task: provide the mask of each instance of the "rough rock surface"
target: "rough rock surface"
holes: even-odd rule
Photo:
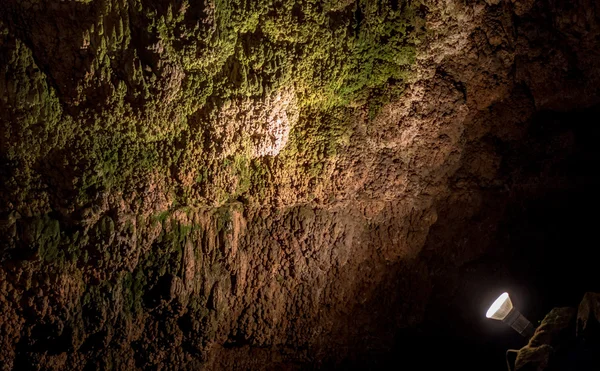
[[[392,348],[398,330],[422,323],[428,304],[452,296],[460,268],[480,257],[494,238],[506,203],[519,188],[524,192],[555,178],[551,160],[534,172],[512,155],[526,153],[541,157],[572,151],[574,139],[568,131],[548,148],[529,146],[530,125],[537,112],[587,109],[600,104],[600,4],[594,1],[323,1],[230,1],[130,0],[74,1],[7,0],[0,2],[0,364],[3,369],[286,369],[337,367]],[[467,242],[460,231],[473,230]]]
[[[600,339],[600,293],[589,293],[588,291],[585,295],[579,306],[577,314],[577,336],[585,339],[596,340]]]
[[[548,313],[536,330],[528,345],[519,350],[515,364],[515,370],[523,371],[564,370],[596,370],[600,368],[600,334],[597,330],[590,330],[591,323],[598,323],[599,318],[594,311],[589,309],[600,306],[599,293],[586,293],[580,305],[578,310],[566,307],[562,308],[555,308]]]

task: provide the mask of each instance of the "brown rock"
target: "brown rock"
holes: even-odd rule
[[[577,316],[577,338],[581,337],[588,341],[600,341],[600,293],[595,293],[587,292],[584,296],[579,306]]]
[[[514,0],[512,1],[514,8],[515,14],[521,16],[529,12],[535,3],[535,0]]]
[[[563,346],[569,343],[570,338],[572,338],[574,325],[575,312],[574,308],[565,307],[561,308],[555,308],[550,311],[536,330],[528,345],[519,350],[515,364],[515,370],[524,371],[539,371],[546,370],[551,363],[553,354]]]
[[[534,347],[526,346],[520,350],[515,363],[515,371],[542,371],[547,370],[554,352],[554,347],[544,344],[538,347]]]
[[[279,87],[280,64],[292,63],[296,58],[280,58],[279,51],[304,49],[312,44],[310,32],[278,36],[266,44],[260,39],[269,32],[279,35],[275,21],[279,11],[266,11],[273,1],[63,1],[60,7],[38,1],[0,0],[0,162],[20,154],[23,160],[0,169],[0,205],[15,205],[24,218],[0,221],[0,235],[8,235],[6,261],[0,268],[0,369],[111,369],[198,369],[202,361],[208,369],[329,368],[327,363],[389,350],[398,329],[422,323],[433,297],[456,292],[459,268],[478,259],[494,240],[509,188],[542,184],[546,178],[528,178],[511,164],[513,142],[522,142],[531,116],[540,108],[573,109],[575,103],[597,104],[598,21],[581,17],[596,14],[593,2],[578,1],[572,9],[560,9],[561,2],[515,0],[513,10],[502,1],[427,0],[414,11],[425,18],[427,38],[418,42],[412,79],[402,83],[403,95],[392,99],[371,120],[359,101],[338,110],[353,114],[340,120],[337,109],[321,113],[311,108],[321,94]],[[555,312],[521,356],[522,364],[541,368],[570,325],[572,314]],[[335,0],[319,19],[349,34],[360,15],[354,4],[375,4],[373,15],[384,2]],[[64,353],[51,354],[39,341],[43,334],[26,335],[41,322],[65,323]],[[240,27],[227,11],[234,4],[265,3]],[[260,87],[260,97],[223,99],[239,84]],[[213,69],[225,76],[214,95],[203,88],[205,72]],[[304,9],[319,13],[317,2],[299,2],[282,13],[303,20]],[[324,48],[308,66],[320,75],[321,66],[340,63]],[[39,107],[79,121],[70,127],[63,119],[46,128],[49,115],[36,111]],[[229,209],[223,202],[239,197],[242,207]],[[94,117],[103,112],[116,111],[113,121]],[[539,17],[560,13],[559,20],[534,18],[540,6]],[[42,103],[56,95],[56,110]],[[207,99],[216,107],[206,111],[199,102]],[[221,51],[222,41],[229,37],[236,42]],[[306,96],[296,113],[296,93]],[[212,58],[198,65],[196,59],[204,54]],[[12,109],[20,102],[28,103],[21,112]],[[31,120],[20,122],[26,111],[32,111]],[[530,17],[515,22],[513,12]],[[32,87],[16,96],[15,87]],[[568,83],[569,100],[560,88]],[[128,176],[137,163],[143,170]],[[292,132],[297,140],[285,146]],[[39,217],[52,211],[52,219]],[[145,95],[159,97],[145,102]]]
[[[576,312],[574,308],[566,307],[561,308],[555,308],[550,311],[543,320],[536,330],[534,335],[530,340],[528,346],[531,347],[538,347],[545,344],[557,347],[574,336],[574,321]]]

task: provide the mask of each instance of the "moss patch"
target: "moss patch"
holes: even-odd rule
[[[163,182],[184,203],[216,205],[242,196],[259,202],[271,192],[274,168],[318,181],[328,158],[335,155],[340,139],[349,129],[349,118],[357,107],[367,107],[372,117],[384,103],[400,94],[415,58],[415,47],[424,30],[416,1],[280,1],[216,0],[213,8],[202,3],[175,0],[158,2],[110,0],[71,5],[85,19],[68,30],[73,45],[61,49],[65,60],[80,60],[77,65],[50,63],[46,53],[35,48],[46,43],[52,54],[51,38],[59,35],[32,34],[33,42],[25,45],[7,23],[0,24],[1,112],[5,135],[1,147],[3,160],[15,164],[5,183],[12,204],[27,206],[42,214],[58,206],[48,187],[61,190],[60,198],[80,207],[94,202],[98,193],[144,189],[150,180]],[[223,150],[213,135],[216,116],[225,102],[243,99],[261,100],[284,88],[292,87],[300,117],[282,154],[273,160],[253,159],[242,153],[222,159]],[[53,13],[16,7],[15,11],[27,12],[29,20],[51,22],[50,17],[62,17],[69,12]],[[236,146],[247,149],[247,140],[241,132]],[[75,71],[76,79],[60,80],[69,70]]]

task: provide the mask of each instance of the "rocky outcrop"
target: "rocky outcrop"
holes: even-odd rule
[[[3,369],[129,369],[140,368],[215,369],[335,367],[392,349],[397,331],[422,323],[428,303],[453,295],[460,267],[480,257],[493,240],[506,203],[518,187],[543,185],[555,175],[551,171],[529,174],[515,154],[562,156],[574,147],[568,136],[547,148],[529,146],[533,116],[541,110],[572,110],[599,105],[598,4],[590,1],[407,1],[357,2],[124,0],[49,2],[33,0],[0,2],[0,212],[0,356]]]
[[[538,371],[547,370],[592,370],[600,368],[600,332],[596,329],[592,329],[599,320],[593,308],[597,308],[599,304],[599,293],[586,293],[578,309],[570,308],[555,308],[548,313],[536,330],[528,345],[519,350],[515,364],[515,370],[534,370]]]

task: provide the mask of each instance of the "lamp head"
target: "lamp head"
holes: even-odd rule
[[[508,293],[505,292],[498,297],[493,303],[488,310],[485,317],[497,320],[503,320],[506,318],[513,308],[513,305]]]
[[[519,311],[515,309],[509,295],[505,292],[496,299],[487,311],[486,316],[488,318],[501,321],[511,327],[524,337],[528,338],[532,336],[535,330],[532,324]]]

